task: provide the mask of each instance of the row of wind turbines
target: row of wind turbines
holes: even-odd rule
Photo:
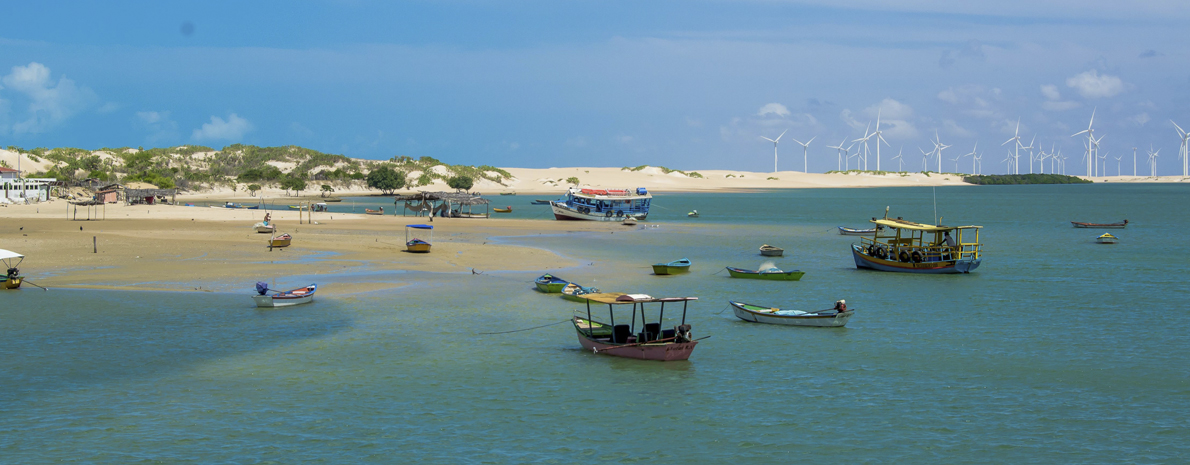
[[[1007,163],[1007,174],[1020,174],[1020,161],[1023,151],[1027,151],[1028,171],[1031,175],[1037,165],[1040,174],[1045,174],[1046,160],[1050,161],[1050,174],[1066,174],[1066,158],[1054,143],[1049,152],[1035,146],[1036,134],[1026,146],[1019,132],[1021,123],[1018,119],[1014,136],[1000,145],[1013,144],[1002,163]],[[869,156],[872,152],[868,142],[875,143],[876,170],[881,171],[880,143],[892,147],[883,137],[880,128],[880,111],[873,132],[870,121],[862,137],[851,141],[850,145],[843,146],[848,142],[846,138],[836,146],[826,146],[838,151],[838,171],[850,170],[851,159],[856,158],[857,169],[867,170]],[[1088,128],[1070,136],[1075,138],[1086,133],[1085,149],[1082,160],[1086,162],[1086,177],[1107,176],[1107,153],[1099,155],[1100,143],[1104,136],[1095,137],[1093,125],[1096,110],[1093,110]],[[922,154],[922,172],[927,171],[931,157],[937,161],[937,172],[942,172],[943,150],[953,147],[942,143],[936,130],[933,150],[927,152],[919,147]],[[1180,138],[1179,157],[1183,165],[1183,177],[1190,177],[1190,134],[1171,120]],[[955,162],[955,171],[959,172],[959,162],[966,157],[972,157],[972,174],[982,174],[982,161],[983,153],[978,151],[978,141],[972,151],[949,159]],[[1160,150],[1153,150],[1152,145],[1147,152],[1147,160],[1150,170],[1150,176],[1156,177],[1156,163]],[[787,130],[774,139],[762,136],[761,138],[774,143],[774,172],[778,171],[778,145]],[[808,146],[815,140],[815,136],[804,143],[796,139],[792,139],[803,147],[804,165],[803,172],[808,172]],[[903,158],[900,150],[892,160],[898,161],[898,171],[903,171]],[[1137,176],[1137,149],[1133,147],[1133,176]],[[1117,175],[1122,175],[1121,166],[1122,156],[1117,156]],[[851,154],[853,147],[857,152]]]

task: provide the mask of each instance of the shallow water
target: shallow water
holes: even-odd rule
[[[176,293],[27,289],[0,295],[0,455],[5,461],[200,462],[661,463],[788,462],[1176,462],[1190,453],[1187,311],[1185,228],[1190,190],[1183,186],[1080,185],[938,188],[938,209],[945,222],[984,225],[985,264],[970,276],[918,276],[856,270],[836,225],[859,227],[891,206],[890,215],[931,222],[934,210],[930,188],[789,190],[740,194],[660,194],[647,227],[495,240],[553,249],[583,264],[554,274],[601,289],[700,297],[687,316],[702,341],[689,362],[660,363],[619,359],[581,351],[568,324],[498,335],[477,334],[559,323],[584,306],[532,291],[533,273],[487,271],[483,275],[355,271],[323,280],[387,280],[411,284],[395,290],[345,296],[320,295],[312,305],[261,311],[251,305],[249,282],[241,293]],[[845,329],[771,327],[738,321],[725,309],[727,299],[792,308],[826,308],[842,297],[858,312]],[[799,283],[727,279],[723,266],[755,267],[764,261],[808,272]],[[1116,221],[1130,219],[1118,245],[1093,244],[1097,231],[1071,228],[1068,221]],[[684,257],[695,261],[690,275],[654,277],[648,265]],[[786,248],[783,258],[760,257],[756,249],[762,242]],[[305,285],[312,278],[297,275],[278,287]],[[696,220],[684,217],[694,207],[703,215]]]

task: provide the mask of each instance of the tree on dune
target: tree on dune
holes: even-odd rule
[[[394,191],[405,186],[405,173],[396,170],[388,166],[380,166],[369,172],[366,178],[367,185],[372,188],[381,190],[384,195],[392,195]]]
[[[472,178],[462,175],[450,177],[447,181],[448,186],[457,190],[468,191],[473,187],[474,182]]]

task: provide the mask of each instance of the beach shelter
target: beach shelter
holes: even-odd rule
[[[412,225],[406,225],[405,231],[406,233],[406,243],[408,252],[421,253],[427,253],[431,251],[433,230],[433,225],[417,224]],[[410,238],[411,229],[415,235],[421,232],[428,231],[430,241],[423,240],[416,237]]]

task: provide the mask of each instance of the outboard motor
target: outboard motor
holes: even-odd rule
[[[8,268],[7,271],[7,277],[10,279],[14,279],[19,275],[19,271],[18,268],[12,267],[14,268]]]
[[[266,295],[268,290],[268,284],[263,282],[257,282],[255,286],[256,287],[256,291],[261,295]]]

